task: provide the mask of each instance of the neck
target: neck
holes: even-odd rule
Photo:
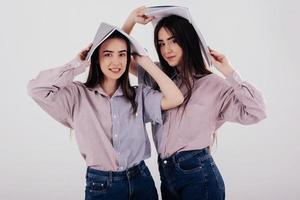
[[[110,79],[106,79],[100,84],[105,93],[111,97],[112,97],[113,93],[114,94],[118,87],[117,80]]]
[[[182,69],[182,64],[178,64],[175,68],[175,69],[177,73],[181,73]]]

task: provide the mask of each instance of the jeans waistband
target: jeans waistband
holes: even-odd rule
[[[196,158],[200,160],[205,160],[210,157],[211,157],[210,152],[208,147],[198,150],[194,150],[186,151],[177,152],[166,158],[160,158],[160,155],[158,158],[158,163],[160,164],[164,163],[164,164],[168,163],[172,163],[174,164],[185,160],[190,159],[194,157],[198,157]]]
[[[86,178],[90,178],[98,180],[104,180],[109,179],[113,181],[114,180],[124,180],[126,179],[135,177],[140,176],[142,171],[147,168],[147,167],[144,161],[141,161],[139,164],[128,169],[123,171],[105,171],[94,169],[90,167],[87,168],[87,171]]]

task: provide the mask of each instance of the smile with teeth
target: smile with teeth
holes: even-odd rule
[[[115,73],[117,73],[121,71],[121,68],[109,68],[109,70]]]

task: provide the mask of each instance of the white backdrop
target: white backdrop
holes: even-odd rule
[[[0,12],[0,45],[1,71],[0,88],[1,93],[0,104],[1,108],[0,139],[0,200],[25,199],[61,200],[66,199],[78,200],[83,199],[85,182],[85,164],[79,153],[74,136],[70,137],[69,130],[55,121],[42,111],[27,94],[26,87],[28,81],[36,76],[39,71],[64,64],[71,59],[92,40],[100,22],[104,21],[117,25],[121,25],[131,10],[143,4],[147,6],[176,4],[188,7],[209,45],[226,54],[243,78],[261,89],[267,101],[268,118],[257,125],[247,126],[227,123],[218,132],[218,142],[213,151],[214,156],[226,183],[226,195],[229,200],[277,199],[293,200],[300,199],[299,145],[300,131],[298,125],[300,117],[299,70],[298,58],[300,41],[299,13],[300,3],[296,0],[265,0],[187,1],[117,1],[31,0],[23,1],[11,0],[5,2],[1,1]],[[153,46],[151,24],[144,27],[137,25],[132,35],[149,50],[153,59],[157,59]],[[153,147],[151,158],[147,162],[155,179],[156,185],[159,191],[159,179],[156,162],[156,153]]]

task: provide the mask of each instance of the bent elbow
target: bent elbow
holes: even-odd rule
[[[261,110],[261,111],[258,116],[257,119],[258,117],[258,121],[257,122],[261,121],[267,118],[267,114],[265,110]]]
[[[35,90],[32,83],[32,80],[28,82],[27,87],[27,93],[30,97],[34,98],[35,96],[35,91],[34,93]]]
[[[256,115],[251,115],[249,116],[245,119],[240,121],[241,124],[246,125],[252,125],[257,123],[263,120],[263,119],[267,118],[267,115],[265,111],[262,111],[255,114]]]

